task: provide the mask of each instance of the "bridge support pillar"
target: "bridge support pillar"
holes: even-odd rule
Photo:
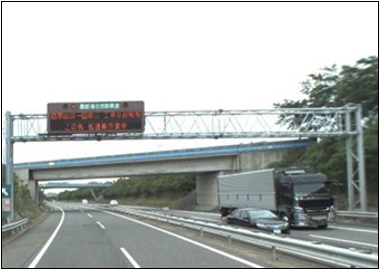
[[[101,196],[97,197],[94,191],[94,189],[92,189],[90,190],[93,197],[95,203],[99,202],[99,200],[103,198],[103,195],[99,195]]]
[[[29,189],[30,195],[33,201],[37,204],[39,204],[39,198],[38,183],[37,181],[32,179],[32,172],[28,169],[19,169],[14,171],[21,183],[19,184],[22,185],[27,185],[28,189]]]
[[[218,194],[217,177],[219,174],[219,172],[213,172],[211,173],[201,173],[197,175],[196,180],[196,209],[202,211],[207,211],[215,209],[218,207]]]
[[[20,169],[18,170],[14,170],[14,171],[18,178],[22,183],[23,185],[27,185],[29,180],[31,179],[31,173],[29,169]]]
[[[28,189],[29,189],[32,200],[38,205],[39,203],[39,199],[38,182],[35,180],[29,180],[28,183]]]

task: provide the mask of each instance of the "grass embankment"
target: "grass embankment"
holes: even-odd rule
[[[110,187],[102,189],[93,189],[96,195],[102,195],[105,197],[99,202],[107,203],[112,199],[118,200],[119,204],[132,205],[159,207],[166,207],[182,209],[190,209],[195,203],[194,191],[196,187],[196,179],[194,175],[162,175],[160,176],[146,176],[126,178],[119,179]],[[90,189],[79,189],[74,191],[66,191],[59,194],[59,200],[76,201],[81,201],[81,199],[87,199],[92,201],[93,197]]]
[[[42,212],[35,202],[31,198],[29,190],[26,184],[24,184],[15,174],[14,179],[14,188],[13,186],[14,194],[14,220],[18,220],[24,218],[29,217],[30,221],[33,221],[42,214]],[[6,177],[6,168],[4,164],[2,164],[2,175],[1,177],[2,185],[5,185]],[[2,226],[6,222],[6,218],[2,218]]]
[[[185,210],[193,210],[195,206],[196,202],[196,197],[195,190],[185,194],[181,193],[167,192],[160,195],[153,196],[127,197],[121,198],[117,198],[119,204],[126,205],[144,206],[155,207],[168,207],[172,209]],[[108,201],[104,199],[103,203],[108,203]]]
[[[15,183],[15,192],[14,197],[15,195],[14,208],[14,215],[16,220],[24,218],[29,217],[29,221],[32,222],[42,214],[42,211],[32,199],[30,195],[30,193],[26,185],[22,185],[20,181],[18,179]]]
[[[15,177],[14,188],[14,218],[13,216],[14,221],[20,220],[24,218],[29,218],[28,224],[30,225],[35,222],[42,216],[43,212],[32,199],[29,191],[26,185],[21,185],[22,182]],[[13,240],[9,238],[13,236],[10,232],[2,233],[2,241],[9,240]],[[10,221],[8,217],[2,217],[2,226]]]

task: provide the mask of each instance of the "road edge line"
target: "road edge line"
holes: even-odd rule
[[[47,242],[41,250],[28,267],[29,268],[35,268],[53,241],[60,229],[62,225],[65,218],[65,213],[62,208],[58,206],[53,206],[56,208],[60,210],[62,214],[61,219],[57,227]]]
[[[139,265],[134,259],[125,249],[126,248],[121,247],[120,249],[124,255],[134,267],[135,268],[142,268]]]

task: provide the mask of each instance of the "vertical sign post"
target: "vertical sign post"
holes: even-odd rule
[[[8,201],[9,199],[10,208],[9,212],[10,220],[13,221],[14,217],[14,186],[13,159],[13,143],[12,139],[13,135],[13,120],[10,112],[8,110],[6,113],[6,185],[4,189],[5,189],[3,194],[3,186],[2,189],[2,198],[5,194],[9,194]]]

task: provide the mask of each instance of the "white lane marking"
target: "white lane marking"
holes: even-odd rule
[[[35,268],[53,241],[60,229],[62,225],[65,218],[65,214],[64,210],[60,207],[58,206],[54,206],[54,207],[59,209],[60,210],[62,214],[61,219],[57,227],[47,242],[41,250],[28,267],[29,268]]]
[[[97,223],[102,229],[105,229],[105,225],[104,227],[98,220]]]
[[[329,228],[336,229],[344,230],[353,231],[363,232],[370,233],[374,233],[378,234],[378,230],[373,230],[361,229],[351,228],[341,227],[333,226],[329,226]]]
[[[121,249],[120,247],[120,249],[125,256],[133,266],[135,268],[141,268],[130,254],[122,247]]]
[[[309,235],[310,237],[329,240],[340,242],[350,243],[359,245],[373,247],[378,248],[378,244],[371,244],[362,242],[347,240],[334,238],[322,236],[316,235]]]
[[[213,252],[236,261],[254,268],[264,268],[264,267],[254,263],[235,256],[222,251],[203,244],[193,240],[184,237],[176,234],[156,227],[127,217],[121,215],[106,211],[102,211],[104,212],[124,219],[137,223],[156,230],[167,234],[180,239],[187,242]]]
[[[92,218],[92,215],[91,214],[87,214],[88,217]]]

